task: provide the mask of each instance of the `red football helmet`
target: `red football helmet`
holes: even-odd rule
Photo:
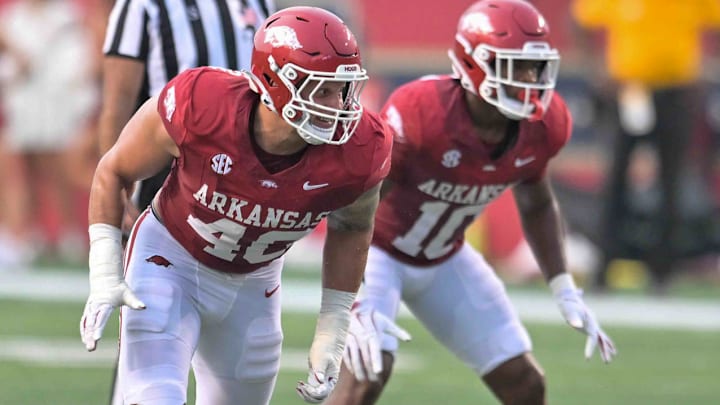
[[[269,17],[255,36],[251,70],[253,82],[265,105],[282,116],[284,120],[297,129],[298,134],[309,144],[343,144],[348,140],[358,126],[363,110],[359,100],[359,95],[368,77],[362,66],[358,46],[354,36],[340,18],[325,10],[313,7],[290,7],[277,12]],[[342,105],[338,108],[328,107],[313,100],[317,91],[328,82],[345,83]],[[330,125],[317,125],[318,121]]]
[[[454,72],[458,75],[464,88],[481,97],[487,102],[497,107],[499,111],[509,118],[517,120],[524,119],[536,120],[541,118],[549,105],[556,82],[560,57],[558,51],[550,46],[549,39],[549,28],[544,18],[534,6],[524,0],[481,0],[470,6],[460,18],[455,39],[454,47],[449,50]],[[531,80],[517,79],[517,62],[530,62],[537,70],[537,75]],[[510,87],[519,88],[519,92],[507,92]]]

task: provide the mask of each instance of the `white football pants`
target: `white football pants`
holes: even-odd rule
[[[197,405],[269,404],[279,368],[283,336],[280,323],[281,297],[280,279],[282,258],[250,274],[234,275],[214,271],[201,264],[173,239],[164,226],[147,209],[136,223],[126,249],[126,279],[130,287],[147,306],[144,311],[122,307],[118,378],[115,398],[122,398],[123,404],[164,405],[185,404],[189,372],[191,365],[197,382]]]
[[[532,350],[531,341],[508,297],[503,284],[482,256],[466,243],[457,253],[441,264],[427,267],[412,266],[398,261],[379,248],[371,245],[361,293],[362,297],[375,308],[391,319],[396,319],[401,299],[427,330],[439,341],[480,376],[485,375],[504,362],[514,357]],[[398,350],[398,339],[386,334],[382,342],[382,349],[394,353]]]

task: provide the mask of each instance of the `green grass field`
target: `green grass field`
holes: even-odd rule
[[[550,404],[665,404],[669,405],[720,404],[720,337],[717,332],[668,331],[606,327],[616,342],[621,355],[611,365],[604,365],[597,358],[588,362],[582,358],[583,337],[566,327],[528,324],[534,342],[536,355],[546,370]],[[117,332],[116,325],[109,327],[102,343],[106,355],[85,352],[79,340],[77,326],[83,304],[0,300],[0,354],[0,405],[12,404],[35,405],[90,405],[107,403],[107,392],[111,377],[111,352]],[[415,340],[402,346],[400,357],[410,360],[394,376],[380,404],[459,404],[496,403],[478,379],[435,343],[415,320],[402,319],[401,323],[413,334]],[[305,377],[302,362],[312,336],[315,315],[286,314],[283,319],[285,335],[284,353],[295,353],[290,357],[285,357],[272,403],[279,405],[304,403],[294,393],[295,382]],[[35,342],[34,350],[18,349],[17,342]],[[78,361],[91,359],[97,355],[101,360],[91,364]]]

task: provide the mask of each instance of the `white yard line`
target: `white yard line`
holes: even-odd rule
[[[646,328],[678,330],[720,331],[720,300],[699,300],[668,298],[601,296],[588,295],[586,300],[605,326],[628,326]],[[0,336],[0,361],[18,361],[52,367],[113,367],[117,347],[107,342],[94,353],[86,352],[78,339],[55,339],[31,337]],[[34,271],[0,274],[0,299],[15,299],[54,302],[83,303],[87,296],[87,276],[77,272],[47,271]],[[510,296],[523,320],[538,323],[559,324],[563,322],[550,293],[510,291]],[[283,311],[291,313],[314,313],[319,309],[320,289],[319,283],[312,281],[286,280],[282,287]],[[292,371],[306,371],[307,350],[285,347],[282,352],[281,369]],[[412,372],[427,367],[420,355],[404,350],[398,361],[397,368],[404,372]],[[412,317],[407,308],[401,307],[400,317]]]
[[[657,298],[640,296],[633,297],[609,295],[601,296],[588,294],[585,298],[590,307],[595,311],[603,325],[682,330],[720,331],[720,296],[717,300],[707,299]],[[14,299],[59,302],[84,302],[87,296],[88,281],[87,276],[79,272],[45,271],[6,272],[0,275],[0,299]],[[558,324],[563,322],[550,293],[536,292],[520,292],[511,290],[509,294],[523,320],[532,322]],[[282,287],[283,311],[298,313],[314,313],[319,309],[320,289],[319,283],[312,281],[286,280]],[[403,307],[400,316],[411,316],[408,310]]]
[[[16,361],[46,367],[72,368],[76,367],[81,368],[95,367],[108,369],[114,367],[117,351],[117,347],[110,342],[101,343],[97,350],[91,353],[86,351],[79,339],[57,339],[30,337],[0,337],[0,362],[7,361]],[[285,371],[307,371],[307,350],[285,347],[282,352],[281,363],[281,369]],[[419,355],[404,351],[397,362],[395,367],[403,372],[416,372],[426,367],[425,363]]]

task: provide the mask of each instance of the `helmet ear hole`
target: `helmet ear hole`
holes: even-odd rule
[[[463,58],[462,61],[465,65],[467,70],[471,70],[475,69],[475,67],[473,63],[469,60],[467,58]]]
[[[477,56],[478,56],[478,58],[484,61],[491,62],[490,60],[491,56],[490,52],[488,52],[488,50],[483,48],[483,49],[480,50]]]
[[[277,87],[277,85],[273,79],[266,73],[263,73],[263,76],[267,84],[271,87]]]
[[[285,75],[288,79],[292,81],[296,79],[297,79],[298,75],[296,71],[293,69],[291,68],[286,70]]]

